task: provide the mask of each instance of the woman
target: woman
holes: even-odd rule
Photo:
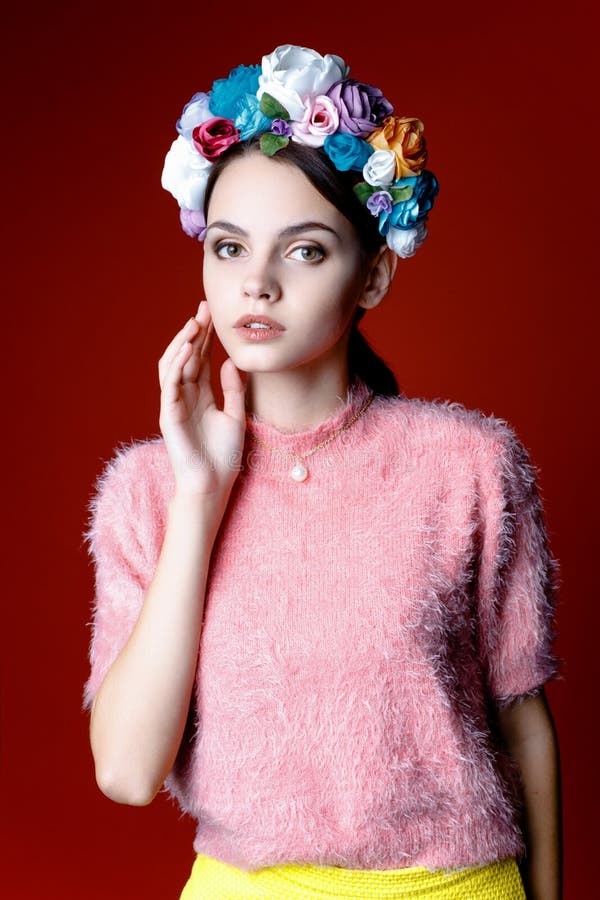
[[[96,565],[96,598],[85,707],[92,707],[91,740],[99,788],[116,802],[147,805],[163,785],[198,822],[195,862],[181,900],[203,897],[525,897],[553,900],[561,895],[557,745],[542,686],[559,671],[551,646],[558,564],[550,555],[539,491],[527,452],[507,422],[460,405],[407,398],[356,328],[362,315],[382,302],[399,260],[413,254],[428,234],[424,225],[438,190],[436,178],[424,168],[427,157],[420,120],[397,117],[379,89],[351,80],[342,59],[286,44],[263,59],[262,67],[240,66],[185,106],[163,173],[163,185],[179,199],[183,229],[204,242],[204,302],[168,346],[159,362],[161,437],[119,449],[100,477],[87,534]],[[215,331],[228,355],[219,372],[225,404],[218,409],[211,389],[209,355]]]

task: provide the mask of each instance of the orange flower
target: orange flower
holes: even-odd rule
[[[427,159],[427,151],[425,139],[422,135],[424,128],[423,122],[417,118],[389,116],[384,119],[381,127],[364,139],[377,150],[386,150],[393,151],[396,156],[396,179],[419,175],[424,167]]]

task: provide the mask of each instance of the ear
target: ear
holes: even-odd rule
[[[358,302],[359,306],[370,309],[378,305],[388,292],[395,273],[398,259],[397,254],[386,244],[377,254],[367,274],[361,298]]]

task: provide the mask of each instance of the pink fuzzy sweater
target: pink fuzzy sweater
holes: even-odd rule
[[[547,679],[560,677],[560,662],[552,648],[559,565],[550,552],[536,472],[524,447],[506,421],[448,401],[401,397],[378,397],[349,429],[307,459],[310,476],[302,483],[288,477],[293,461],[246,438],[243,461],[212,554],[194,695],[186,735],[164,787],[197,822],[194,850],[247,870],[289,862],[371,869],[469,866],[523,853],[517,768],[499,742],[494,709],[517,696],[536,693]],[[160,437],[119,447],[98,478],[86,536],[95,565],[96,585],[90,652],[91,671],[83,693],[86,709],[134,625],[158,559],[174,482],[164,441]],[[314,446],[350,419],[370,391],[357,379],[334,415],[306,432],[286,433],[248,414],[247,429],[273,446],[301,452]]]

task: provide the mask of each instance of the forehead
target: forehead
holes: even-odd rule
[[[259,226],[269,221],[273,227],[280,227],[291,221],[317,218],[344,233],[352,228],[345,218],[314,186],[303,172],[295,165],[276,161],[259,152],[232,161],[221,173],[214,186],[209,205],[207,219],[208,223],[216,219],[227,219],[244,227]]]

